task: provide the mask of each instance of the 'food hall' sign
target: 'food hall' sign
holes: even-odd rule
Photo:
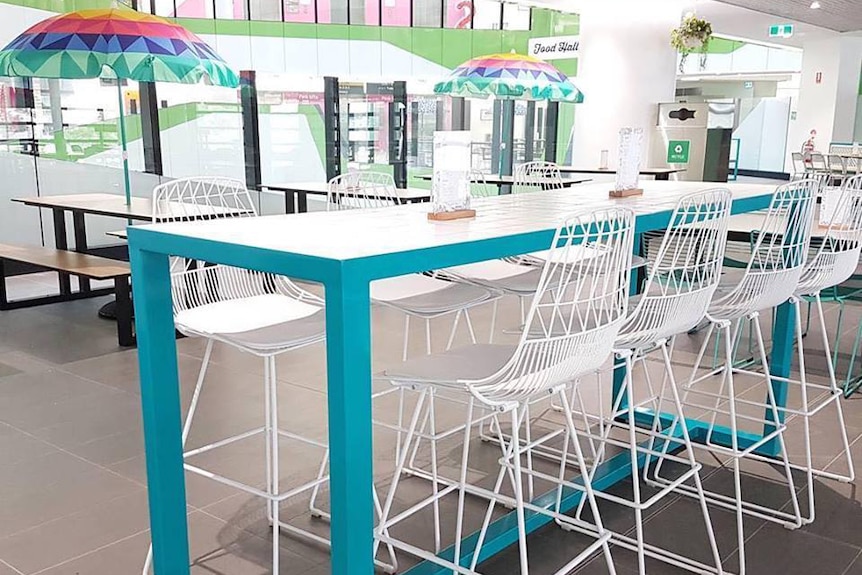
[[[557,36],[553,37],[533,38],[529,39],[529,55],[544,60],[564,59],[577,58],[579,54],[580,44],[579,36]]]

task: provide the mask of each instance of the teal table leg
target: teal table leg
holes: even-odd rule
[[[776,309],[772,338],[772,349],[769,366],[771,375],[785,378],[790,376],[795,339],[794,335],[796,315],[794,306],[787,301]],[[778,380],[771,381],[777,405],[780,408],[787,406],[788,385],[786,381]],[[759,451],[766,455],[778,456],[779,446],[777,441],[773,439],[764,445]],[[776,429],[774,425],[766,424],[764,428],[764,434],[770,433]],[[771,420],[773,416],[770,409],[766,409],[765,420]],[[784,422],[785,412],[779,410],[779,419]]]
[[[371,355],[369,285],[367,280],[355,280],[343,267],[341,277],[326,283],[326,320],[329,426],[331,501],[332,575],[372,575],[374,570],[373,557],[373,480]]]
[[[185,489],[181,435],[181,418],[180,395],[168,256],[136,249],[132,244],[130,251],[136,317],[142,406],[151,530],[154,555],[154,572],[158,575],[189,575],[189,560]]]

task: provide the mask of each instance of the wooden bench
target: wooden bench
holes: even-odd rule
[[[113,280],[116,298],[118,341],[121,346],[133,346],[135,341],[129,280],[130,276],[130,265],[126,262],[76,252],[33,246],[17,246],[0,244],[0,310],[17,309],[46,303],[46,298],[42,297],[31,301],[27,299],[8,301],[4,261],[12,261],[92,280]],[[57,295],[57,301],[67,301],[69,296]]]

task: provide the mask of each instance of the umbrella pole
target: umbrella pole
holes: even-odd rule
[[[119,125],[121,145],[122,150],[121,154],[123,167],[125,194],[126,205],[130,205],[131,195],[130,176],[128,162],[128,157],[124,116],[124,105],[121,82],[117,77],[117,89],[119,109]]]

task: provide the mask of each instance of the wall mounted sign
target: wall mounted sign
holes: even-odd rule
[[[689,163],[690,147],[691,142],[688,140],[670,140],[668,144],[667,159],[667,164],[685,164]]]
[[[576,58],[579,56],[580,44],[579,36],[556,36],[552,37],[530,38],[528,45],[529,55],[544,60],[567,59]]]
[[[791,24],[781,24],[779,25],[774,25],[770,26],[769,31],[769,37],[778,38],[789,38],[793,36],[794,30],[794,26]]]

